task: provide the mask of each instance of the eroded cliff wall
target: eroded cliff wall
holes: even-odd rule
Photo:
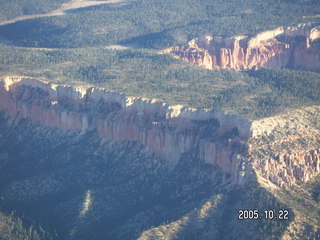
[[[269,180],[275,184],[280,187],[284,187],[289,186],[299,181],[302,182],[307,182],[315,176],[319,174],[320,170],[320,149],[314,149],[316,150],[303,151],[277,155],[273,158],[269,158],[265,160],[261,161],[257,164],[257,168],[262,174],[265,179]]]
[[[320,120],[320,106],[313,106],[302,109],[293,110],[285,114],[260,120],[253,122],[252,127],[255,136],[249,140],[249,152],[253,159],[253,166],[260,176],[262,176],[266,181],[270,181],[280,187],[286,187],[301,182],[307,182],[320,173]]]
[[[0,110],[4,111],[10,119],[28,118],[45,126],[57,128],[64,130],[78,130],[83,133],[88,130],[96,130],[101,138],[116,141],[138,141],[156,153],[170,160],[172,167],[176,164],[182,154],[194,149],[198,149],[200,158],[209,163],[217,165],[225,172],[233,176],[233,182],[242,183],[244,173],[239,175],[243,160],[233,156],[246,151],[247,145],[243,141],[252,135],[251,122],[237,115],[229,114],[217,109],[198,110],[179,105],[171,106],[159,100],[154,100],[132,97],[128,97],[123,94],[108,91],[103,89],[88,87],[75,87],[64,85],[56,85],[29,78],[19,77],[7,77],[1,81],[0,90]]]
[[[320,126],[318,121],[319,117],[320,107],[316,106],[294,111],[285,115],[267,118],[251,122],[238,115],[226,113],[218,109],[210,109],[198,110],[179,105],[171,106],[159,100],[133,97],[128,97],[124,94],[86,86],[78,87],[63,85],[57,85],[25,77],[5,77],[0,83],[0,109],[13,121],[23,118],[27,118],[44,126],[57,128],[63,130],[75,130],[82,134],[91,130],[97,131],[98,135],[103,139],[115,141],[138,141],[155,153],[167,159],[170,166],[175,166],[182,154],[191,151],[196,151],[201,160],[217,166],[225,173],[231,176],[231,181],[236,184],[242,184],[253,168],[262,177],[280,187],[287,187],[300,181],[306,182],[320,173],[319,151],[320,141]]]
[[[288,67],[292,67],[297,69],[314,70],[320,69],[320,27],[311,27],[311,25],[302,25],[295,27],[283,28],[283,27],[268,31],[263,32],[252,38],[244,36],[239,36],[228,38],[224,38],[217,36],[209,36],[202,38],[197,38],[190,41],[187,46],[176,46],[163,50],[162,53],[171,53],[184,60],[201,66],[210,69],[228,69],[243,70],[258,69],[262,67],[276,69]]]

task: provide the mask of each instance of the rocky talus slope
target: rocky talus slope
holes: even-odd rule
[[[263,178],[281,187],[289,186],[298,181],[307,182],[319,173],[319,164],[320,128],[318,120],[320,107],[315,106],[281,116],[273,117],[256,121],[251,121],[238,115],[227,113],[218,109],[209,109],[199,110],[179,105],[171,106],[161,101],[134,97],[127,97],[126,95],[88,86],[76,87],[64,85],[56,85],[25,77],[6,77],[1,81],[0,92],[0,108],[11,119],[27,118],[44,126],[57,128],[63,130],[77,130],[82,134],[91,130],[96,131],[100,138],[119,142],[124,141],[137,141],[168,161],[173,168],[183,154],[193,149],[198,149],[200,160],[218,166],[225,173],[230,175],[232,182],[241,185],[253,167]]]
[[[274,69],[292,67],[296,69],[315,70],[320,69],[320,30],[319,26],[314,27],[308,24],[285,28],[281,27],[273,30],[262,32],[252,38],[245,36],[238,36],[227,38],[216,36],[207,36],[203,38],[197,38],[190,41],[187,46],[173,46],[162,51],[162,53],[171,53],[184,60],[199,65],[208,69],[228,69],[243,70],[258,69],[262,67]]]

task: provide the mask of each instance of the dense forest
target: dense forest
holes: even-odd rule
[[[29,1],[19,0],[10,1],[4,0],[0,0],[0,20],[6,19],[10,19],[18,16],[25,15],[37,14],[42,13],[46,13],[54,10],[60,7],[62,3],[68,2],[68,0],[40,0],[42,1],[34,0],[27,0]]]
[[[166,0],[134,0],[121,3],[101,5],[72,11],[71,14],[55,17],[38,18],[14,23],[0,28],[0,35],[10,40],[16,45],[38,47],[65,47],[72,48],[88,46],[102,46],[119,43],[151,48],[162,48],[178,44],[184,44],[193,38],[205,35],[214,35],[229,36],[246,34],[253,35],[263,30],[271,29],[280,25],[289,25],[309,21],[306,17],[320,12],[320,5],[315,1],[307,2],[280,0],[232,0],[228,1],[216,0],[195,1],[191,0],[180,0],[176,1]],[[15,4],[10,2],[5,5],[19,6],[15,0]],[[59,1],[54,1],[56,6]],[[54,6],[48,4],[44,6]]]

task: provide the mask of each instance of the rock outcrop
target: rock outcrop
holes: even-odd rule
[[[11,121],[27,118],[44,126],[56,128],[63,130],[74,130],[84,135],[86,131],[96,131],[102,139],[117,141],[137,141],[157,154],[168,160],[168,164],[174,167],[182,155],[191,151],[195,151],[201,160],[217,166],[231,178],[232,183],[242,185],[253,169],[264,178],[281,187],[289,186],[300,181],[305,182],[320,173],[319,166],[320,125],[313,120],[319,115],[320,107],[316,106],[279,116],[258,120],[253,122],[234,114],[227,113],[218,109],[209,109],[199,110],[179,105],[171,106],[159,100],[134,97],[128,97],[124,94],[87,86],[78,87],[66,85],[58,85],[24,77],[6,77],[0,83],[0,108]]]
[[[257,162],[256,166],[257,168],[265,179],[269,180],[275,184],[280,187],[284,187],[292,185],[298,181],[303,182],[307,182],[313,177],[320,173],[320,149],[298,152],[287,154],[280,154],[272,158],[267,159]]]
[[[320,174],[320,123],[318,120],[320,116],[320,106],[312,106],[301,109],[293,110],[285,114],[254,121],[252,125],[253,133],[254,137],[249,140],[249,152],[254,160],[253,165],[254,169],[265,179],[280,187],[286,187],[301,182],[307,182],[314,177]]]
[[[233,182],[242,183],[245,169],[241,170],[241,176],[232,172],[238,170],[242,160],[233,156],[246,151],[247,147],[244,140],[251,136],[251,122],[237,115],[226,113],[218,109],[197,110],[183,106],[171,106],[159,100],[132,97],[128,97],[123,94],[108,91],[104,89],[89,87],[75,87],[64,85],[56,85],[29,78],[17,77],[8,77],[0,82],[0,110],[4,111],[6,115],[12,119],[26,118],[45,126],[57,128],[64,130],[78,130],[82,133],[89,130],[95,130],[101,138],[116,141],[138,141],[156,153],[170,160],[170,164],[174,166],[182,154],[198,148],[200,158],[208,163],[218,165],[224,172],[234,176]]]
[[[292,67],[296,69],[315,70],[320,69],[320,26],[314,27],[310,25],[299,25],[301,26],[285,28],[281,27],[273,30],[260,33],[252,38],[245,36],[239,36],[228,38],[224,38],[217,36],[207,36],[203,38],[197,38],[190,41],[187,46],[176,46],[163,50],[162,53],[171,53],[184,60],[199,65],[208,69],[228,69],[243,70],[258,69],[262,67],[276,69],[281,68]]]

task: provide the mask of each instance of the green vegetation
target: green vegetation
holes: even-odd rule
[[[102,142],[95,132],[88,132],[84,135],[79,136],[78,132],[65,133],[61,131],[43,127],[24,119],[10,128],[5,119],[0,114],[0,145],[4,147],[0,157],[1,171],[5,173],[0,175],[0,195],[3,199],[0,210],[9,212],[14,209],[17,217],[25,216],[24,225],[40,223],[47,230],[38,232],[58,232],[54,239],[115,239],[127,240],[138,239],[143,232],[149,239],[156,238],[158,232],[165,234],[165,239],[189,239],[206,240],[214,236],[218,239],[225,240],[235,239],[246,240],[256,233],[263,236],[259,239],[278,239],[290,221],[266,221],[238,220],[238,209],[258,209],[262,211],[266,208],[276,209],[287,207],[279,202],[272,195],[256,184],[252,184],[242,189],[230,188],[230,178],[222,173],[217,167],[199,160],[199,151],[194,149],[184,154],[174,169],[168,168],[168,161],[149,152],[137,142]],[[89,192],[91,204],[86,212],[82,210]],[[19,229],[28,229],[31,227],[23,227],[20,219],[15,227]],[[11,225],[6,225],[0,232],[0,236],[9,229]],[[57,188],[52,188],[54,182],[60,182]],[[32,182],[42,183],[40,187]],[[50,239],[48,236],[41,239]]]
[[[183,62],[166,55],[160,55],[154,50],[181,43],[184,44],[192,38],[208,34],[227,36],[243,34],[253,35],[260,31],[283,25],[289,25],[310,20],[304,17],[320,13],[320,5],[315,1],[306,2],[281,0],[258,0],[205,1],[138,0],[119,3],[95,6],[83,9],[73,10],[69,15],[32,19],[0,27],[0,35],[7,38],[17,45],[49,48],[53,47],[57,49],[35,49],[4,46],[0,45],[1,56],[0,63],[0,75],[26,75],[50,81],[71,84],[89,84],[132,95],[159,98],[171,104],[183,104],[199,108],[208,108],[217,107],[240,114],[253,119],[273,115],[294,107],[300,107],[319,103],[319,74],[303,71],[275,70],[260,70],[256,72],[210,71]],[[117,52],[100,47],[119,43],[132,48]],[[18,1],[8,2],[16,8],[24,6]],[[62,3],[55,0],[56,5]],[[73,49],[59,49],[67,47]]]
[[[261,239],[268,240],[278,239],[282,234],[284,229],[286,229],[293,220],[295,216],[293,211],[287,203],[281,202],[270,193],[264,188],[258,185],[256,181],[252,181],[245,191],[243,202],[247,202],[248,205],[254,206],[253,210],[254,209],[258,209],[260,213],[266,210],[273,210],[276,214],[280,210],[286,209],[289,213],[289,220],[270,220],[268,219],[258,220],[256,224],[258,230],[261,236]]]
[[[66,47],[71,48],[89,46],[102,46],[119,43],[128,43],[150,48],[162,48],[178,44],[184,44],[191,39],[208,34],[213,35],[230,36],[244,34],[253,35],[263,30],[271,29],[280,25],[289,25],[304,22],[310,20],[302,16],[308,15],[319,14],[320,6],[317,1],[304,3],[297,1],[275,0],[232,0],[228,1],[218,0],[196,0],[178,0],[174,1],[168,0],[137,0],[108,5],[101,5],[84,9],[74,10],[69,14],[62,16],[34,19],[0,27],[0,34],[12,41],[15,45],[39,47]]]
[[[167,55],[160,55],[151,50],[135,49],[120,51],[114,51],[106,49],[91,48],[75,49],[57,49],[53,50],[12,47],[1,45],[0,49],[2,57],[0,61],[0,70],[1,76],[12,75],[25,75],[57,83],[91,85],[102,87],[130,95],[161,99],[171,104],[182,104],[199,108],[209,108],[218,107],[230,111],[242,114],[247,117],[255,119],[281,113],[287,109],[306,106],[320,103],[320,98],[318,92],[320,85],[320,74],[306,71],[286,70],[268,70],[264,69],[247,73],[226,70],[212,71],[175,59]]]
[[[42,1],[34,0],[27,0],[29,1],[19,0],[8,1],[6,0],[0,0],[0,20],[6,19],[10,19],[18,16],[25,15],[37,14],[42,13],[46,13],[54,10],[60,7],[62,3],[68,2],[68,0],[40,0]]]
[[[280,201],[290,207],[290,211],[295,215],[295,228],[298,230],[295,235],[295,239],[300,239],[306,236],[310,239],[319,239],[320,235],[319,222],[320,224],[320,205],[315,196],[319,193],[320,177],[318,175],[308,183],[301,183],[298,185],[294,185],[286,191],[274,189],[267,190],[273,193],[271,194],[276,197]],[[311,228],[317,229],[316,232],[311,233]]]
[[[49,240],[54,239],[42,228],[37,228],[31,225],[31,226],[26,228],[23,223],[21,219],[16,217],[12,214],[7,215],[1,212],[0,213],[0,238],[3,240],[42,240],[46,239]]]
[[[319,223],[319,179],[308,185],[295,186],[289,191],[270,192],[258,185],[255,179],[242,189],[229,189],[229,176],[225,175],[215,166],[199,161],[199,152],[192,150],[184,154],[174,169],[169,169],[167,161],[148,151],[137,142],[102,142],[95,132],[88,131],[83,136],[76,132],[65,133],[52,129],[46,129],[26,120],[16,121],[14,127],[7,125],[7,121],[0,113],[0,238],[7,240],[72,239],[138,239],[143,232],[147,237],[156,238],[157,234],[170,234],[166,239],[210,239],[214,236],[218,239],[251,239],[254,233],[258,233],[257,238],[266,240],[279,239],[295,216],[301,217],[306,228]],[[72,11],[65,15],[27,20],[0,27],[0,36],[8,39],[14,46],[0,45],[0,77],[11,75],[24,75],[55,83],[97,86],[129,95],[160,99],[171,104],[182,104],[199,108],[211,108],[216,107],[254,119],[282,113],[286,110],[320,103],[320,73],[294,70],[266,70],[239,72],[226,70],[212,71],[157,53],[157,49],[188,42],[192,38],[210,35],[230,36],[243,34],[250,35],[275,27],[317,20],[320,9],[318,0],[305,2],[297,0],[131,0],[120,3],[96,6]],[[16,0],[8,1],[0,0],[0,20],[7,19],[26,14],[46,13],[60,7],[67,0]],[[238,221],[238,209],[289,209],[290,221]],[[216,129],[216,122],[204,122],[209,138]],[[121,44],[130,48],[126,50],[112,50],[105,47],[112,44]],[[231,137],[226,135],[216,141],[226,140]],[[88,195],[91,202],[86,206]]]
[[[318,178],[317,181],[313,182],[311,186],[311,192],[310,190],[312,198],[312,199],[319,204],[320,204],[320,178]]]

